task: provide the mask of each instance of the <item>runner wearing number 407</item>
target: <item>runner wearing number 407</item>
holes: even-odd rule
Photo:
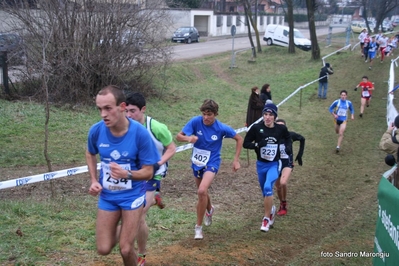
[[[237,171],[240,167],[239,158],[243,142],[242,137],[235,132],[233,128],[222,123],[216,119],[218,112],[218,104],[214,101],[210,99],[206,99],[200,108],[203,116],[197,116],[190,119],[180,132],[176,136],[177,141],[193,143],[193,147],[191,159],[192,163],[192,167],[197,187],[198,200],[197,207],[197,220],[195,228],[195,235],[194,239],[198,240],[203,239],[202,224],[205,214],[205,220],[204,224],[207,226],[211,225],[214,208],[211,203],[210,197],[208,193],[208,189],[219,169],[221,161],[221,150],[223,138],[233,138],[236,142],[235,156],[233,163],[233,172]]]

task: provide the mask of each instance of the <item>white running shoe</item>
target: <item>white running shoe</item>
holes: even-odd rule
[[[196,224],[195,229],[195,235],[194,239],[197,240],[201,240],[203,239],[202,226],[197,226]]]
[[[276,209],[275,205],[273,205],[271,211],[270,218],[269,216],[270,221],[269,225],[270,224],[271,227],[274,223],[274,222],[276,214]]]
[[[207,209],[206,211],[205,220],[204,222],[205,226],[210,226],[212,223],[212,216],[214,212],[214,206],[212,205],[211,211],[208,213]]]
[[[270,226],[270,222],[269,218],[265,217],[264,217],[262,221],[262,224],[260,228],[261,231],[265,232],[269,231]]]

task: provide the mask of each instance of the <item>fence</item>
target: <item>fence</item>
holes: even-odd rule
[[[71,168],[58,171],[51,172],[19,178],[10,180],[2,181],[0,183],[0,190],[13,187],[17,187],[38,182],[45,181],[71,176],[88,172],[88,166],[82,166],[80,167]],[[276,106],[280,106],[293,96],[299,92],[303,89],[316,82],[321,78],[312,81],[304,85],[299,87],[292,93]],[[192,148],[194,144],[186,144],[176,148],[176,152],[181,152]],[[248,131],[251,126],[242,128],[236,129],[236,133],[240,133]],[[323,57],[323,60],[328,57],[337,53],[335,52]],[[97,170],[99,170],[101,165],[99,162],[97,165]],[[263,118],[258,118],[260,119],[254,123],[261,121]],[[338,50],[342,50],[342,48]]]
[[[386,113],[387,126],[388,126],[393,123],[393,122],[398,114],[398,112],[396,108],[393,103],[394,97],[393,93],[395,85],[394,86],[395,80],[395,69],[398,65],[399,56],[395,59],[391,60],[389,75],[388,83],[387,104],[387,115]],[[386,178],[397,188],[399,188],[399,172],[397,169],[397,165],[396,165],[382,175]]]
[[[384,173],[379,183],[378,191],[377,195],[378,199],[378,211],[374,241],[374,254],[380,254],[380,256],[373,257],[373,265],[377,266],[390,265],[396,265],[399,260],[399,244],[398,240],[399,216],[397,211],[398,207],[399,193],[398,187],[399,177],[397,166],[396,165]],[[395,67],[397,67],[397,62],[399,57],[391,61],[389,75],[387,96],[387,111],[386,118],[388,127],[393,122],[398,113],[393,103],[394,97],[393,93],[394,89],[395,75]]]

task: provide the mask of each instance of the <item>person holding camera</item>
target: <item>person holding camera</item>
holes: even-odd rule
[[[328,81],[328,76],[333,74],[334,72],[332,66],[331,67],[330,63],[326,63],[320,71],[319,75],[319,79],[318,98],[321,99],[327,99]]]
[[[329,112],[333,115],[335,123],[335,132],[339,135],[336,149],[336,153],[339,153],[341,145],[344,135],[346,128],[347,114],[348,110],[350,111],[351,115],[351,119],[354,120],[354,109],[351,101],[347,100],[347,91],[343,89],[340,93],[340,99],[335,100],[330,106],[329,108]]]
[[[372,94],[373,89],[374,91],[374,86],[372,82],[369,81],[367,76],[363,76],[362,79],[362,81],[356,86],[354,90],[357,91],[358,88],[361,88],[361,104],[359,117],[362,118],[363,116],[364,109],[365,105],[368,107],[369,107]]]

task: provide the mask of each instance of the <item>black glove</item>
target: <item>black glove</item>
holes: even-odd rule
[[[295,160],[296,161],[298,161],[298,163],[301,167],[303,163],[302,161],[302,157],[301,156],[297,156]]]
[[[267,145],[267,141],[265,139],[261,139],[263,140],[259,141],[258,146],[259,148],[263,147]]]
[[[160,167],[161,166],[157,163],[154,163],[153,166],[154,176],[156,172]]]
[[[355,86],[354,91],[357,91],[357,87],[356,88]]]

